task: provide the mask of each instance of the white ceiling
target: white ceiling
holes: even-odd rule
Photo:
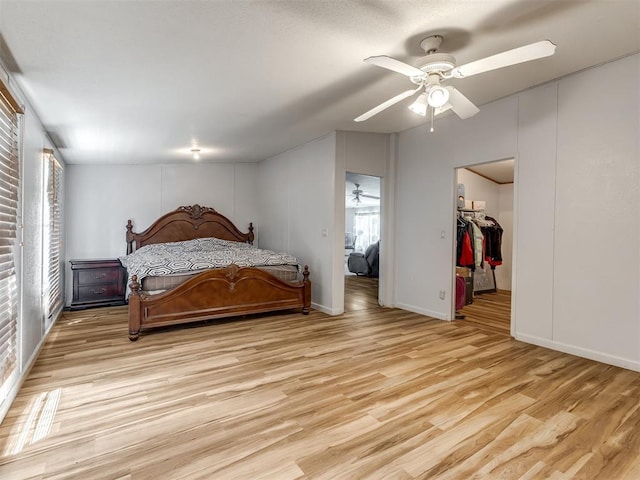
[[[508,159],[506,160],[498,161],[476,165],[470,167],[466,167],[466,169],[498,184],[504,184],[513,183],[514,179],[514,159]]]
[[[478,105],[597,64],[640,51],[640,4],[639,0],[471,1],[433,0],[306,0],[114,1],[0,0],[0,45],[5,65],[12,71],[68,163],[156,163],[189,162],[192,145],[202,149],[202,161],[258,161],[337,129],[382,132],[402,131],[425,122],[407,109],[409,99],[360,124],[351,119],[411,86],[406,77],[364,63],[362,59],[374,55],[389,55],[412,64],[419,64],[421,38],[436,33],[445,35],[441,50],[455,55],[458,65],[545,38],[557,44],[556,56],[451,82]]]

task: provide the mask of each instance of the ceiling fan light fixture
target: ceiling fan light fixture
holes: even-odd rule
[[[449,98],[449,91],[445,88],[439,85],[433,85],[429,90],[427,96],[427,102],[429,106],[436,108],[442,107],[448,102]]]
[[[422,116],[428,115],[430,106],[432,116],[450,108],[460,119],[466,119],[478,113],[479,109],[466,97],[452,86],[442,87],[439,82],[453,78],[463,78],[547,57],[555,53],[556,45],[548,39],[479,59],[457,67],[456,60],[452,55],[437,52],[442,40],[442,35],[432,35],[422,40],[420,45],[427,54],[424,60],[425,64],[418,68],[388,56],[380,55],[366,58],[365,62],[405,75],[417,88],[403,92],[377,106],[355,119],[356,122],[364,121],[399,102],[424,90],[415,102],[408,107],[415,113]]]
[[[428,97],[427,93],[422,93],[408,108],[415,113],[421,116],[426,116],[429,103],[428,102]]]

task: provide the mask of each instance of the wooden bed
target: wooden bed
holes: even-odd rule
[[[300,308],[305,315],[309,313],[311,298],[311,287],[308,268],[305,264],[302,280],[292,282],[284,281],[265,271],[254,267],[242,267],[232,264],[227,267],[208,270],[194,276],[171,290],[151,295],[143,292],[136,276],[132,277],[129,300],[129,337],[131,341],[137,340],[142,329],[219,318]],[[127,255],[145,245],[213,237],[225,240],[254,243],[253,225],[249,224],[249,233],[243,233],[227,218],[209,207],[196,206],[183,206],[161,217],[143,232],[134,234],[132,220],[128,221],[126,229]]]

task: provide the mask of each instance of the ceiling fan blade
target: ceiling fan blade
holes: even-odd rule
[[[451,108],[460,118],[465,119],[472,117],[479,112],[479,108],[475,105],[465,96],[454,87],[448,85],[446,88],[450,94],[448,102]]]
[[[440,107],[435,107],[434,110],[434,115],[438,115],[443,113],[451,109],[451,105],[448,103]]]
[[[454,68],[451,72],[451,75],[456,78],[463,78],[493,70],[553,55],[557,46],[548,40],[544,40],[500,53]]]
[[[354,119],[355,122],[361,122],[366,120],[389,107],[413,95],[419,91],[423,87],[419,85],[419,87],[413,90],[408,90],[388,100],[377,106],[365,113]]]
[[[371,199],[375,199],[379,200],[381,198],[378,196],[372,195],[363,193],[363,194],[359,195],[362,197],[371,198]]]
[[[373,56],[365,59],[364,61],[373,65],[388,69],[401,74],[405,75],[409,77],[424,76],[425,72],[417,68],[388,56]]]

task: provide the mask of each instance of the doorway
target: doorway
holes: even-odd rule
[[[454,250],[456,277],[456,292],[453,318],[498,333],[511,335],[511,309],[514,217],[513,212],[515,159],[509,159],[456,169],[456,230]]]
[[[378,308],[380,251],[381,219],[381,178],[375,176],[346,172],[345,185],[345,247],[344,256],[345,294],[344,308],[346,312],[374,308]]]

